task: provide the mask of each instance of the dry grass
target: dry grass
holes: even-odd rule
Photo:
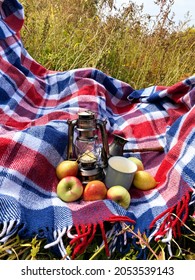
[[[73,1],[47,0],[33,1],[22,0],[25,10],[26,17],[22,35],[25,46],[33,58],[49,69],[60,71],[83,67],[95,67],[114,77],[129,83],[136,88],[141,88],[153,84],[157,84],[170,85],[194,73],[194,66],[193,62],[195,58],[194,48],[195,46],[195,27],[187,28],[187,21],[178,25],[174,23],[174,18],[171,18],[170,11],[170,6],[173,0],[161,1],[157,1],[162,9],[158,16],[153,17],[143,14],[143,8],[132,3],[120,10],[115,10],[112,1],[79,0]],[[96,7],[94,2],[103,3]],[[105,6],[107,3],[107,9],[105,14]]]
[[[167,244],[160,242],[149,242],[145,234],[134,233],[133,229],[127,226],[123,230],[130,232],[135,240],[137,245],[135,249],[133,243],[125,254],[121,254],[116,251],[115,253],[111,255],[110,260],[135,260],[138,254],[140,249],[147,248],[147,252],[146,257],[149,260],[195,260],[195,232],[194,230],[195,222],[194,218],[190,217],[186,224],[183,225],[183,229],[182,236],[178,239],[172,239],[171,244],[172,256],[170,256],[168,249]],[[16,235],[11,238],[4,244],[0,244],[0,259],[9,260],[51,260],[60,259],[60,257],[56,257],[51,251],[44,249],[44,245],[47,243],[45,239],[40,240],[35,237],[30,240],[22,240]],[[78,260],[107,260],[108,258],[105,253],[104,246],[102,243],[102,238],[100,232],[97,233],[93,241],[88,247],[85,252],[77,257]],[[64,241],[67,252],[71,256],[72,249],[69,244],[69,240],[65,236]]]

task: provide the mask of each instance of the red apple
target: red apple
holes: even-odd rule
[[[66,202],[72,202],[78,200],[81,196],[83,192],[83,186],[81,182],[77,177],[73,176],[68,176],[61,179],[57,186],[57,194],[60,199]]]
[[[106,186],[105,185],[102,181],[97,180],[93,180],[89,182],[88,182],[84,190],[83,195],[83,200],[87,201],[102,200],[106,198],[107,190]]]
[[[112,200],[114,201],[121,206],[126,209],[129,207],[131,198],[129,192],[123,187],[119,185],[117,185],[108,189],[107,194],[107,198]]]
[[[78,165],[77,161],[71,160],[65,160],[58,164],[58,166],[56,168],[56,174],[59,179],[61,179],[67,176],[77,176],[78,170]]]

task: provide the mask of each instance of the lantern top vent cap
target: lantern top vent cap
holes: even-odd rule
[[[90,119],[88,120],[93,119],[95,118],[95,113],[89,110],[86,110],[88,111],[84,111],[79,113],[78,112],[79,118],[84,119]]]

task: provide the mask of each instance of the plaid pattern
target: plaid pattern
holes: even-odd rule
[[[172,235],[177,236],[181,233],[181,223],[186,221],[189,215],[193,215],[195,171],[195,128],[194,124],[195,82],[195,77],[191,77],[170,87],[156,86],[136,91],[130,85],[109,76],[97,69],[89,68],[58,72],[48,70],[39,64],[28,54],[23,45],[19,33],[24,20],[23,9],[19,2],[15,0],[0,0],[0,148],[0,242],[5,242],[11,236],[17,232],[22,238],[28,238],[36,235],[41,238],[47,238],[48,244],[45,248],[54,247],[63,255],[67,257],[62,238],[66,234],[74,248],[72,258],[84,250],[93,239],[98,226],[101,230],[107,253],[117,248],[122,251],[128,249],[131,233],[118,234],[126,224],[134,224],[134,230],[146,234],[151,239],[162,239],[165,243],[171,240]],[[126,153],[125,156],[136,156],[142,160],[146,170],[153,174],[159,183],[157,188],[149,191],[141,191],[131,188],[131,205],[127,211],[110,200],[87,202],[64,203],[56,195],[56,188],[58,181],[54,170],[60,161],[66,159],[67,131],[67,119],[73,119],[77,117],[78,112],[87,109],[94,111],[99,119],[107,119],[107,130],[109,142],[113,140],[113,134],[118,134],[129,140],[124,149],[163,147],[165,151]],[[106,232],[104,222],[116,222],[110,231]],[[107,240],[108,236],[114,236],[112,244],[108,248]],[[77,231],[76,235],[71,232],[72,228]]]

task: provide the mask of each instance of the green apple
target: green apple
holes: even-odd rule
[[[78,170],[78,165],[77,161],[71,160],[65,160],[58,164],[58,166],[56,168],[56,174],[59,180],[60,179],[61,179],[67,176],[77,176]]]
[[[129,157],[128,159],[134,162],[137,166],[137,171],[142,170],[144,170],[144,166],[141,160],[135,157]]]
[[[107,194],[107,198],[112,200],[114,201],[121,206],[126,209],[129,207],[131,199],[130,194],[123,186],[117,185],[108,189]]]
[[[60,180],[57,186],[57,194],[60,199],[66,202],[72,202],[77,200],[82,196],[83,192],[83,186],[81,182],[77,177],[73,176],[66,176]]]

